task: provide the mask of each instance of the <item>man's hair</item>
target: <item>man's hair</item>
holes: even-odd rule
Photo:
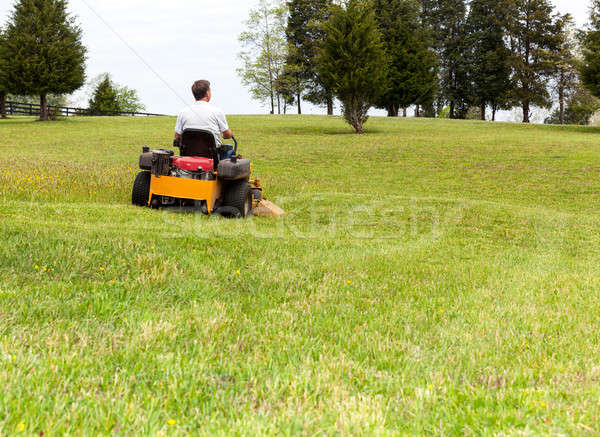
[[[199,80],[195,82],[194,83],[192,87],[192,92],[194,96],[197,101],[204,99],[207,95],[207,94],[210,89],[210,82],[206,80]]]

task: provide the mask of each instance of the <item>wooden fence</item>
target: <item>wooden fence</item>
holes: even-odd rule
[[[48,108],[49,113],[54,115],[67,117],[72,116],[165,116],[164,114],[160,114],[133,112],[105,111],[95,111],[90,109],[78,108],[55,106],[49,105]],[[40,114],[41,108],[39,104],[23,103],[20,102],[6,101],[6,111],[7,115],[26,115],[35,116]]]

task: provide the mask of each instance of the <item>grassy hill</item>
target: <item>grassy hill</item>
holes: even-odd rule
[[[130,191],[141,146],[169,146],[175,119],[82,118],[44,124],[26,118],[0,122],[0,434],[130,435],[385,434],[427,435],[578,434],[600,433],[600,319],[600,154],[598,129],[425,120],[371,119],[365,136],[355,136],[338,118],[237,116],[229,120],[269,197],[289,212],[283,219],[228,220],[171,210],[154,211],[130,206]]]

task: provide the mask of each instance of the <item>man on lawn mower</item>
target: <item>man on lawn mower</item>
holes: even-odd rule
[[[221,134],[224,139],[231,139],[233,134],[227,123],[226,117],[223,111],[209,103],[211,99],[211,93],[210,82],[206,80],[197,80],[192,87],[192,92],[196,101],[193,105],[188,107],[181,112],[177,119],[175,130],[175,140],[181,140],[184,130],[189,129],[200,129],[209,131],[214,134],[221,161],[234,155],[234,151],[231,147],[223,146],[221,139]]]

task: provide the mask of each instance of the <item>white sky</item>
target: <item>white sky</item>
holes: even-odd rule
[[[70,0],[70,7],[84,31],[84,42],[88,48],[87,74],[90,79],[103,72],[110,72],[116,82],[136,89],[149,112],[176,114],[184,106],[194,100],[189,89],[194,80],[204,78],[212,82],[213,102],[230,114],[266,113],[267,109],[259,103],[250,99],[248,92],[241,84],[235,69],[239,66],[237,55],[240,49],[237,39],[249,11],[258,0],[222,0],[218,1],[190,0]],[[588,0],[553,0],[560,12],[573,14],[579,26],[586,22]],[[0,0],[0,24],[4,21],[12,7],[14,0]],[[321,108],[309,108],[305,102],[304,109],[306,113],[323,113]]]

